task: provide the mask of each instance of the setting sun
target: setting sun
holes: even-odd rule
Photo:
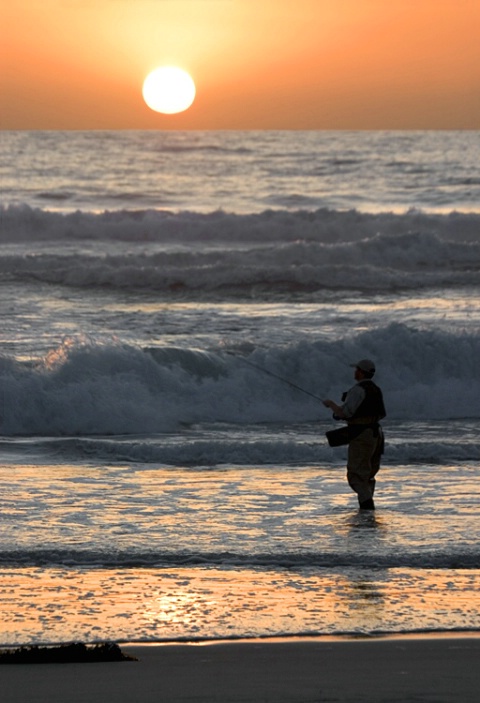
[[[181,112],[187,110],[192,104],[194,100],[196,91],[194,82],[190,75],[185,71],[177,67],[169,66],[164,66],[156,69],[148,75],[143,84],[143,97],[146,103],[152,110],[166,114],[172,114]]]
[[[480,3],[476,0],[423,0],[419,2],[372,0],[264,0],[260,2],[220,0],[149,0],[96,2],[55,0],[3,2],[0,61],[1,129],[157,129],[160,111],[171,117],[162,119],[162,129],[300,130],[344,129],[355,130],[394,129],[479,129],[480,44],[478,34]],[[158,97],[165,91],[146,87],[142,98],[142,84],[148,73],[161,66],[187,70],[193,77],[202,100],[197,100],[191,79],[182,75],[188,90],[174,80],[166,92],[182,94],[180,99]]]

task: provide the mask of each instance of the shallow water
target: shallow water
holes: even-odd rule
[[[2,473],[1,490],[3,497],[0,589],[2,644],[106,639],[143,641],[289,635],[458,630],[475,630],[480,620],[480,589],[477,469],[472,466],[398,466],[381,470],[376,513],[359,512],[345,483],[343,467],[226,467],[201,470],[128,465],[97,466],[94,462],[85,465],[23,466]]]
[[[76,641],[157,641],[217,639],[264,636],[347,634],[364,635],[405,632],[478,631],[480,607],[478,592],[480,570],[452,570],[396,568],[390,569],[352,568],[242,569],[235,567],[171,567],[167,569],[82,569],[63,568],[20,568],[1,571],[0,584],[3,645]]]

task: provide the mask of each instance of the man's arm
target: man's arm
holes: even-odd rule
[[[335,416],[336,416],[340,419],[348,419],[353,416],[365,397],[365,390],[357,383],[348,393],[344,403],[339,405],[329,398],[323,401],[324,405],[332,410]]]

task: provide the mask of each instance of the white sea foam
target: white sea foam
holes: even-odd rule
[[[148,290],[170,292],[239,294],[255,288],[270,293],[290,291],[297,292],[324,289],[383,290],[418,289],[440,286],[477,285],[480,281],[480,215],[422,215],[418,213],[403,215],[368,215],[355,212],[270,212],[259,215],[243,216],[218,213],[207,215],[188,213],[173,214],[148,211],[135,213],[119,212],[98,215],[79,213],[68,215],[11,207],[2,212],[3,242],[22,241],[28,246],[24,253],[6,251],[0,260],[0,270],[6,279],[20,282],[33,280],[78,287],[109,287],[128,290]],[[82,252],[82,243],[91,239],[101,245],[96,251]],[[51,246],[45,251],[46,242],[71,244],[58,254]],[[108,243],[109,251],[101,248]]]
[[[480,391],[477,365],[480,352],[479,330],[459,334],[418,330],[402,325],[391,325],[337,341],[301,342],[278,348],[258,349],[246,357],[228,355],[221,349],[211,353],[182,349],[160,349],[147,351],[121,344],[77,344],[68,342],[37,365],[25,366],[7,358],[2,358],[0,376],[4,402],[2,429],[4,435],[33,434],[113,434],[169,431],[181,423],[216,422],[243,423],[312,421],[323,415],[319,402],[255,367],[263,368],[320,397],[339,397],[343,389],[337,380],[345,377],[345,360],[356,358],[360,349],[367,354],[373,351],[384,360],[379,381],[386,394],[389,418],[393,420],[414,420],[480,417]],[[250,459],[268,454],[261,444],[248,447]],[[210,463],[222,462],[226,452],[217,444],[218,456],[210,446]],[[289,456],[288,444],[277,449]],[[198,460],[200,444],[195,451]]]

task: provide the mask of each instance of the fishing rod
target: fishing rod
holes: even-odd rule
[[[274,378],[307,395],[323,403],[323,399],[288,380],[275,373],[268,370],[262,367],[247,360],[242,356],[236,354],[230,351],[226,351],[227,354],[229,354],[242,361],[247,365]]]

